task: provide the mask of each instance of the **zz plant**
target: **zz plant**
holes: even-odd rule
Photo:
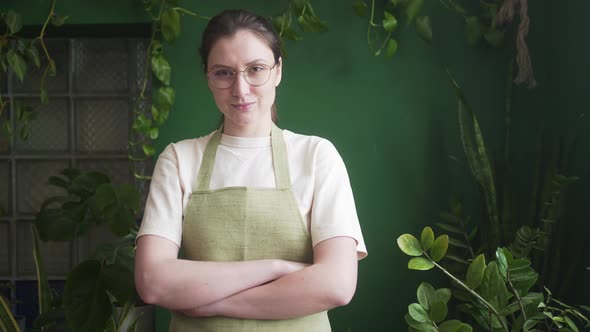
[[[471,261],[465,275],[458,276],[448,271],[442,263],[447,252],[449,236],[441,235],[435,239],[433,230],[429,227],[424,227],[419,240],[411,234],[404,234],[397,238],[397,244],[402,252],[411,257],[407,267],[412,270],[429,270],[435,267],[449,277],[456,290],[444,289],[435,290],[429,283],[422,283],[418,288],[417,297],[419,302],[410,304],[405,318],[410,331],[436,331],[447,332],[456,331],[465,332],[474,330],[497,331],[580,331],[580,327],[590,328],[590,321],[582,312],[590,312],[590,306],[570,306],[553,298],[552,294],[546,287],[542,293],[533,291],[539,275],[531,266],[531,261],[527,258],[514,258],[509,249],[500,247],[495,251],[495,256],[486,263],[485,255],[481,254]],[[447,304],[452,294],[459,303],[456,308],[466,320],[447,320],[448,309]]]

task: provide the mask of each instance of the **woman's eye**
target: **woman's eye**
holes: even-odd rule
[[[233,74],[231,70],[223,69],[221,69],[214,72],[215,77],[223,78],[224,77],[228,77],[232,75]]]
[[[252,72],[259,72],[265,70],[265,67],[263,66],[252,66],[254,67],[250,67],[249,71]]]

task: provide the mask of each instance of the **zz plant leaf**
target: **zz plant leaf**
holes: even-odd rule
[[[421,245],[419,241],[413,235],[409,234],[404,234],[397,238],[397,243],[402,252],[403,252],[407,255],[412,256],[420,256],[424,253]]]
[[[431,255],[432,259],[436,262],[440,261],[445,255],[447,251],[449,242],[449,238],[446,234],[440,236],[436,238],[431,249]]]
[[[425,258],[421,257],[413,257],[408,263],[408,268],[414,270],[429,270],[433,268],[434,264],[429,260]]]
[[[423,249],[425,250],[429,250],[431,249],[434,242],[434,235],[433,231],[431,227],[425,227],[422,232],[421,235],[420,241]]]
[[[430,304],[435,302],[439,300],[436,294],[436,292],[433,286],[426,282],[422,282],[419,286],[417,290],[417,298],[420,304],[423,307],[428,310],[430,309]]]
[[[476,289],[481,283],[483,279],[484,274],[486,267],[485,258],[484,254],[481,254],[473,260],[469,266],[466,277],[466,285],[472,289]]]

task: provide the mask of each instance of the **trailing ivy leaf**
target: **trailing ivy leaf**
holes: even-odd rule
[[[420,242],[413,235],[409,234],[404,234],[397,238],[397,243],[401,251],[410,256],[421,256],[423,252]]]
[[[432,246],[434,242],[434,234],[432,228],[428,227],[425,227],[422,232],[420,241],[422,246],[423,250],[429,250]]]
[[[394,32],[398,25],[398,22],[396,18],[392,13],[385,11],[384,12],[384,18],[382,22],[384,30],[389,33]]]
[[[425,0],[409,0],[405,11],[408,25],[411,24],[420,11],[423,5],[424,1]]]
[[[167,42],[172,43],[179,36],[181,27],[180,24],[180,17],[178,13],[175,9],[171,8],[162,13],[161,20],[161,29],[162,35]]]
[[[171,73],[171,67],[168,61],[161,55],[155,55],[151,57],[152,71],[159,80],[166,85],[170,85]]]
[[[144,144],[142,147],[144,154],[149,157],[154,155],[156,152],[154,147],[150,145]]]
[[[51,17],[51,21],[54,26],[60,26],[64,25],[65,21],[70,17],[68,16],[62,16],[55,14]]]
[[[469,288],[474,289],[478,288],[482,281],[486,267],[485,258],[484,254],[480,254],[475,258],[469,266],[466,276],[466,284]]]
[[[152,124],[152,120],[148,118],[147,118],[144,113],[140,114],[135,118],[133,123],[132,128],[137,131],[144,132],[151,128]]]
[[[427,310],[417,303],[413,303],[408,306],[408,312],[411,317],[412,318],[416,321],[422,323],[429,322],[430,320]]]
[[[21,16],[17,13],[11,10],[9,10],[5,15],[4,20],[7,27],[8,27],[11,34],[15,34],[21,30],[22,26],[22,21]]]
[[[162,43],[158,40],[153,40],[152,39],[150,52],[152,56],[159,55],[161,55],[163,52],[163,47]]]
[[[499,47],[503,44],[504,36],[504,32],[500,30],[493,29],[485,33],[484,36],[485,39],[488,43],[489,44],[494,47]]]
[[[431,249],[431,255],[432,259],[436,262],[440,261],[445,255],[447,251],[449,242],[449,238],[447,234],[437,237]]]
[[[153,127],[148,130],[148,135],[152,140],[157,139],[157,138],[159,135],[159,131],[158,127]]]
[[[397,51],[398,45],[397,41],[394,39],[389,39],[386,49],[386,55],[387,57],[391,57],[394,56]]]
[[[14,50],[10,49],[7,53],[6,57],[9,65],[13,70],[17,76],[20,81],[23,82],[27,69],[27,65],[23,57]]]
[[[38,68],[40,68],[40,64],[41,65],[39,52],[37,48],[34,43],[30,43],[30,44],[25,50],[25,54],[28,59]]]
[[[353,4],[353,8],[356,15],[362,18],[367,17],[367,4],[363,1],[358,1]]]
[[[430,304],[438,301],[439,299],[437,298],[435,290],[433,286],[426,282],[422,282],[419,286],[417,290],[417,297],[418,301],[422,307],[423,307],[427,310],[430,310]]]
[[[416,19],[416,27],[418,34],[422,39],[428,43],[432,42],[432,31],[431,22],[429,16],[421,16]]]
[[[162,87],[158,88],[157,95],[157,100],[160,106],[170,107],[174,105],[175,99],[175,91],[172,87],[168,86],[166,87]]]
[[[483,33],[481,25],[477,16],[469,16],[465,18],[465,34],[468,45],[472,46],[476,46],[482,38]]]
[[[48,104],[49,101],[47,89],[45,88],[41,88],[40,91],[40,99],[42,104]]]
[[[429,260],[425,258],[421,257],[413,257],[408,263],[408,268],[412,270],[429,270],[433,268],[434,264]]]
[[[430,313],[430,317],[434,322],[439,323],[443,321],[446,317],[448,312],[448,309],[447,304],[441,301],[438,301],[431,304]]]
[[[298,41],[303,40],[303,37],[296,32],[295,30],[288,26],[286,26],[283,31],[283,36],[288,39],[291,40]]]

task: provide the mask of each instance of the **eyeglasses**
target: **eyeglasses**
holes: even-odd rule
[[[228,68],[216,68],[207,72],[208,81],[216,88],[221,89],[227,89],[233,86],[237,77],[238,73],[242,73],[247,83],[253,86],[260,86],[265,84],[270,78],[272,69],[276,67],[276,62],[272,67],[265,64],[256,63],[249,66],[244,70],[238,71]]]

